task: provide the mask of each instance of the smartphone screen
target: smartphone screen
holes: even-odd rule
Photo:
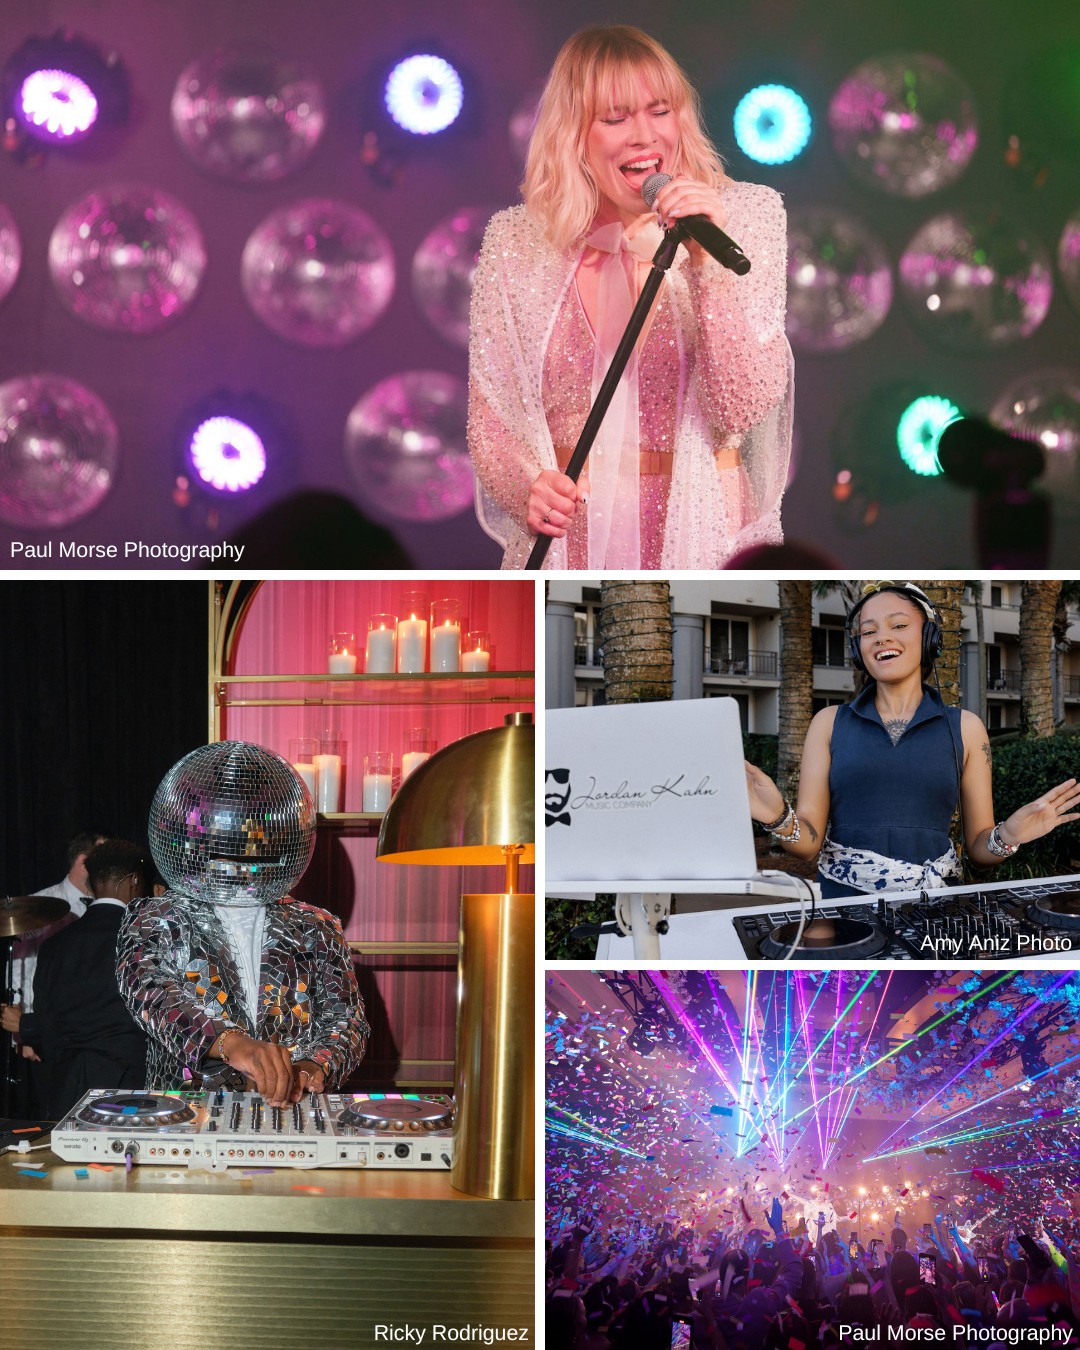
[[[676,1318],[672,1322],[672,1328],[670,1345],[672,1350],[692,1350],[692,1323],[688,1320]]]
[[[984,1256],[979,1256],[977,1260],[978,1275],[980,1279],[985,1280],[989,1278],[988,1267],[988,1258]]]
[[[922,1282],[932,1285],[936,1284],[936,1256],[932,1253],[925,1253],[920,1255],[919,1264],[919,1275]]]
[[[879,1249],[882,1244],[882,1239],[872,1239],[870,1247],[869,1259],[871,1266],[876,1267],[880,1266]]]
[[[859,1254],[859,1246],[857,1238],[853,1236],[849,1242],[849,1256],[853,1259],[857,1259]]]

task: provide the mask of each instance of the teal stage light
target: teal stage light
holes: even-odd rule
[[[902,460],[911,471],[922,476],[939,476],[943,472],[938,459],[938,443],[943,429],[961,417],[961,411],[947,398],[934,395],[927,395],[914,399],[901,414],[896,431],[897,443]]]
[[[755,87],[740,100],[734,115],[734,132],[737,143],[745,155],[759,163],[780,164],[789,162],[804,150],[810,138],[812,123],[808,105],[798,94],[785,86],[770,84]]]

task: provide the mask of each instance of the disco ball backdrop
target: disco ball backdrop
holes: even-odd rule
[[[417,567],[497,567],[500,553],[471,517],[467,464],[431,391],[465,384],[468,295],[484,217],[518,199],[528,124],[551,59],[571,31],[611,17],[604,0],[466,0],[456,6],[421,0],[406,8],[324,0],[308,12],[280,0],[145,6],[134,0],[56,0],[48,19],[121,56],[131,81],[130,115],[124,127],[59,148],[0,149],[0,386],[51,372],[93,392],[117,431],[107,487],[67,530],[82,543],[123,543],[136,527],[147,542],[218,542],[289,490],[336,492],[397,537]],[[1071,438],[1080,340],[1080,208],[1072,133],[1063,126],[1069,53],[1080,51],[1080,14],[1065,0],[1044,0],[1037,25],[1011,7],[909,0],[902,6],[851,5],[850,0],[736,0],[722,11],[696,3],[660,11],[641,0],[627,0],[619,16],[652,32],[680,61],[701,93],[708,123],[732,174],[781,191],[790,216],[789,332],[796,355],[798,466],[784,505],[789,533],[833,554],[842,566],[967,566],[974,556],[971,497],[937,478],[915,479],[895,493],[896,439],[845,444],[848,413],[900,378],[988,417],[1016,385],[1025,408],[1016,430]],[[224,502],[177,494],[172,433],[215,388],[270,401],[293,432],[289,469]],[[462,74],[463,115],[444,131],[411,137],[392,124],[381,100],[387,72],[407,54],[437,53]],[[786,164],[755,163],[737,147],[733,120],[747,90],[781,84],[805,99],[815,130],[804,151]],[[1078,565],[1080,494],[1070,486],[1072,450],[1056,455],[1054,566]],[[0,62],[43,26],[36,0],[6,0]],[[49,527],[9,512],[0,518],[0,549]],[[336,204],[334,221],[309,216],[315,203]],[[408,447],[445,441],[451,449],[417,455]]]

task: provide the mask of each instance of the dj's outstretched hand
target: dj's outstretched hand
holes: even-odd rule
[[[1039,798],[1021,807],[1004,821],[1003,841],[1009,844],[1022,845],[1044,836],[1060,825],[1080,819],[1080,789],[1075,778],[1071,778],[1049,790]]]

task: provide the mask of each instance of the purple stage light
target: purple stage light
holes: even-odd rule
[[[267,467],[267,456],[263,441],[253,429],[237,419],[226,416],[213,416],[201,422],[192,435],[188,448],[188,457],[192,468],[203,487],[222,493],[240,493],[253,487],[262,479]]]
[[[439,56],[426,54],[411,56],[394,67],[387,81],[384,96],[387,110],[395,122],[406,131],[419,136],[442,132],[456,120],[462,109],[464,94],[461,77],[452,65]]]
[[[22,82],[18,98],[17,109],[20,121],[37,138],[53,141],[71,141],[86,135],[96,122],[98,115],[98,100],[89,85],[75,74],[61,69],[40,69],[30,73]]]

